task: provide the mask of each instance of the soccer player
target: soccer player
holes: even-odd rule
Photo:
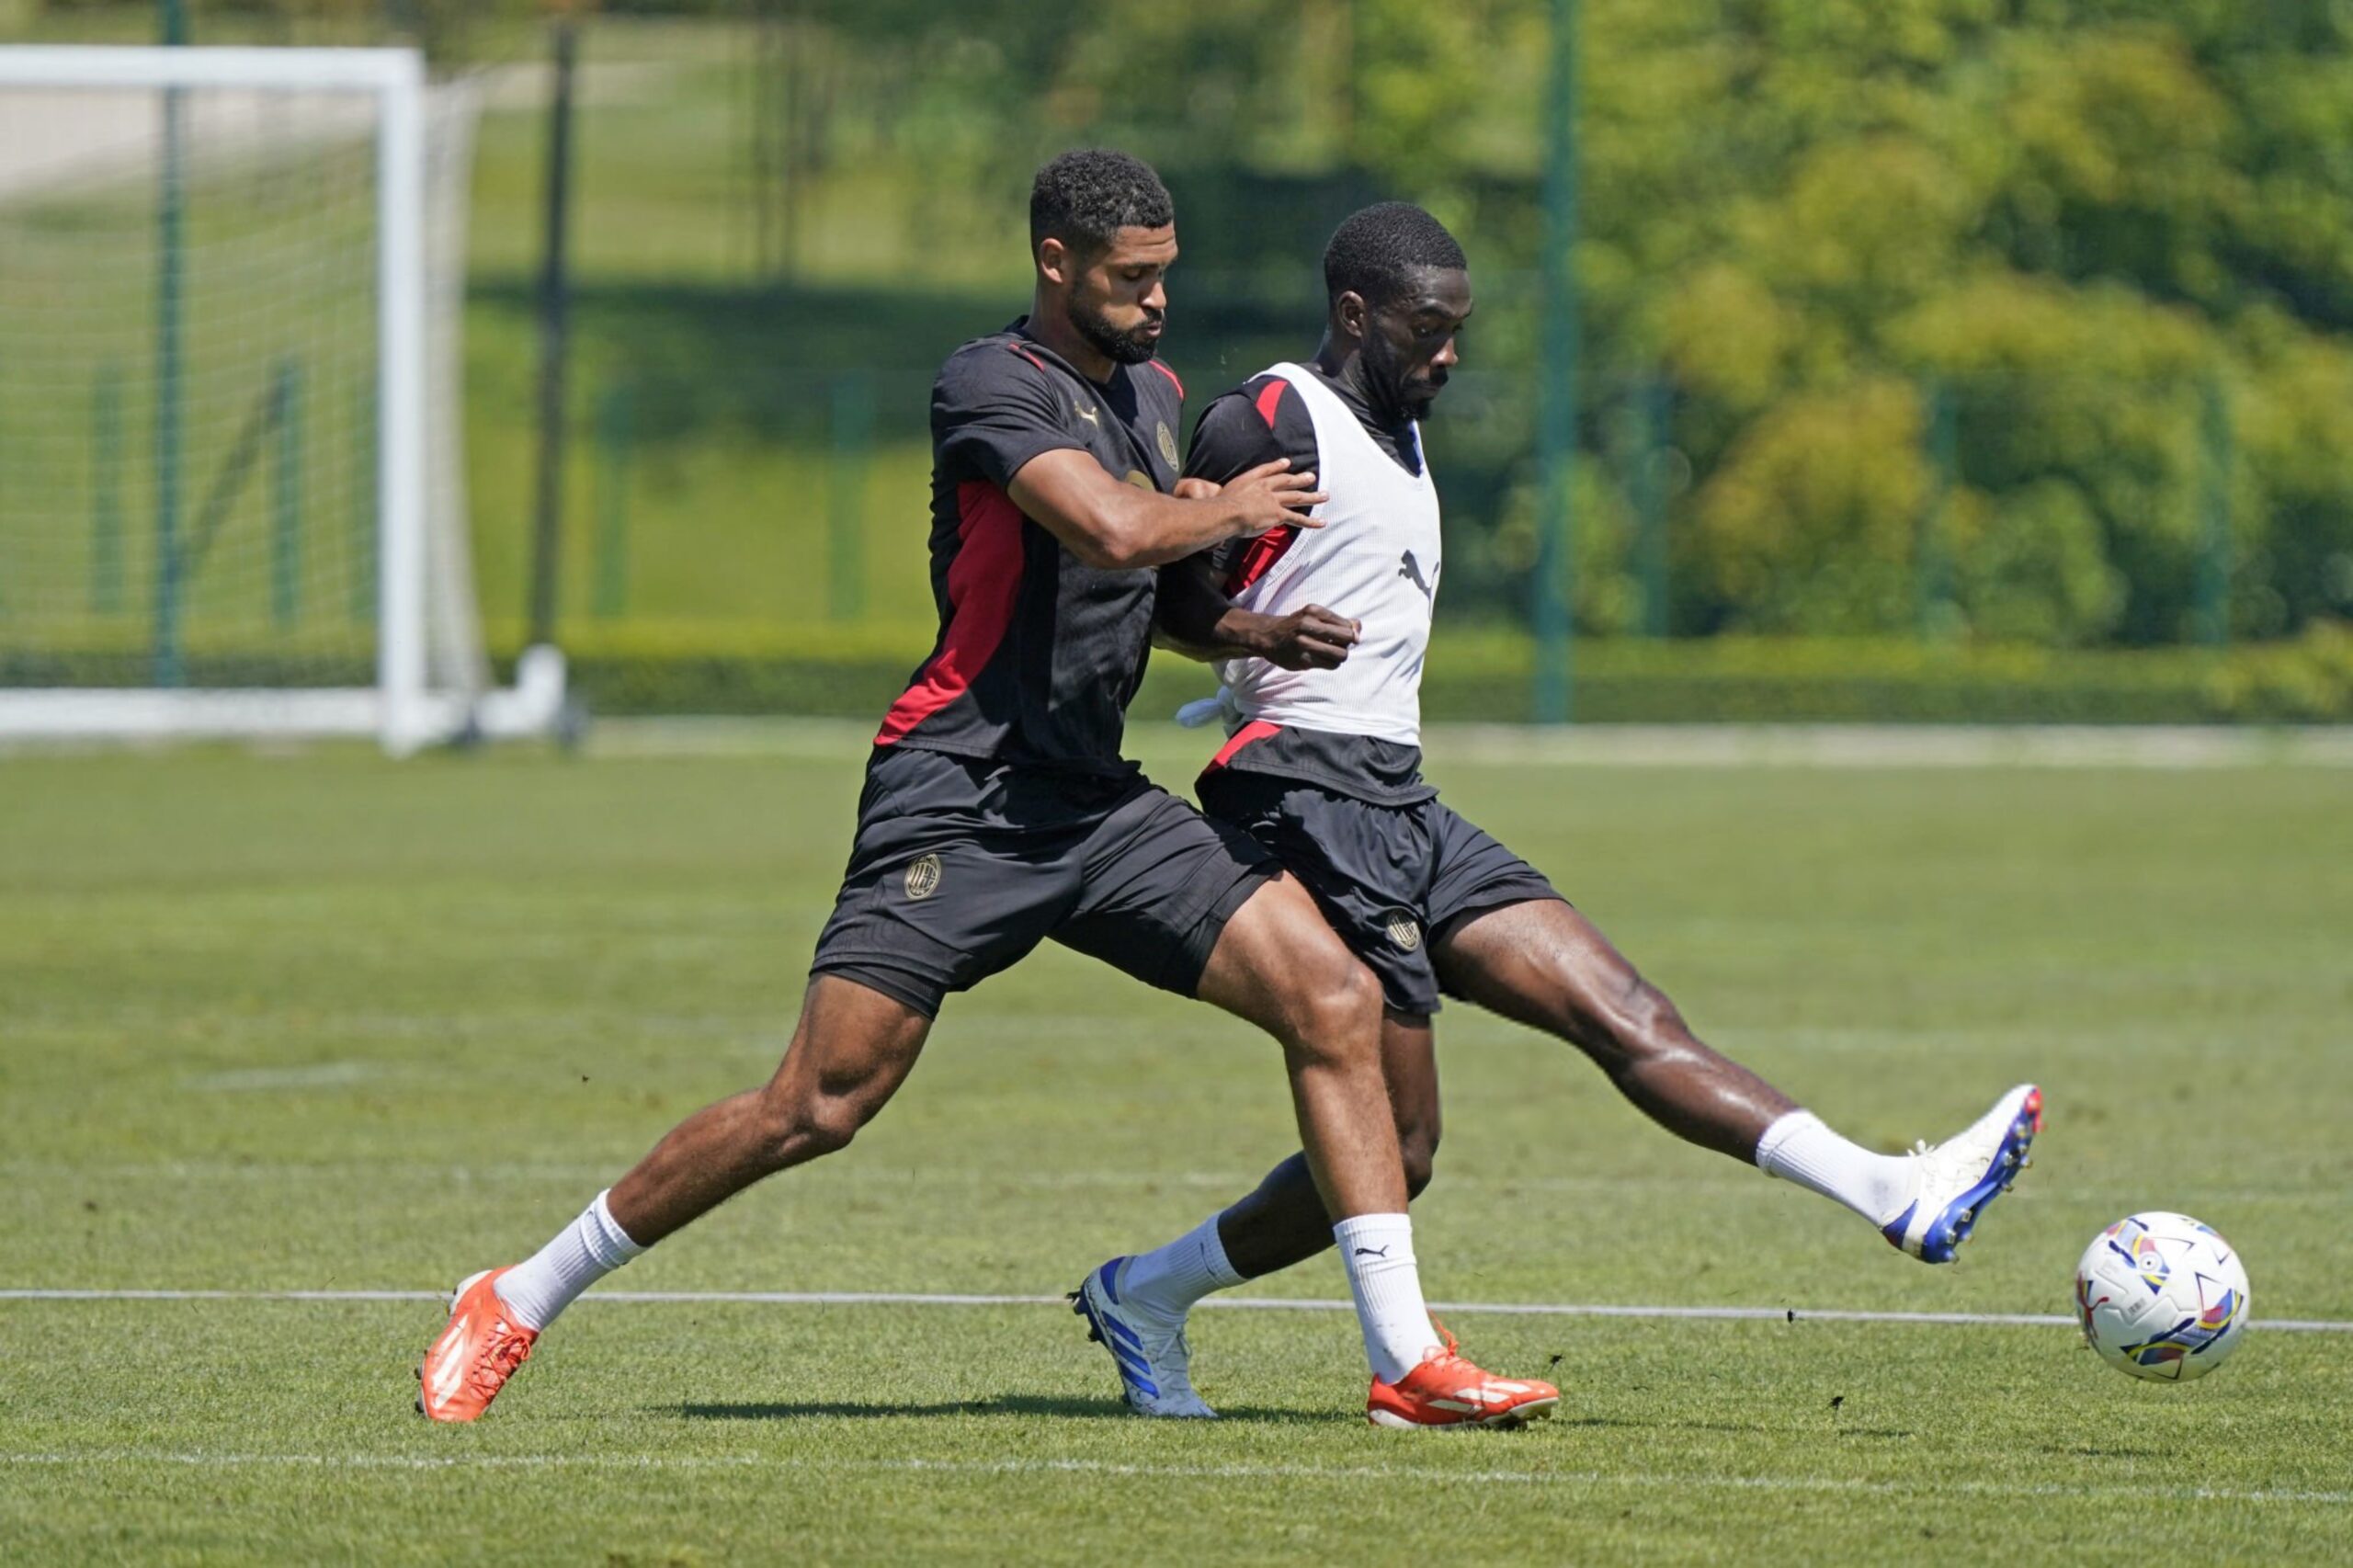
[[[1437,1345],[1414,1266],[1404,1170],[1381,1069],[1379,989],[1293,881],[1245,832],[1210,822],[1120,757],[1123,716],[1147,657],[1159,565],[1278,527],[1313,528],[1313,474],[1272,460],[1220,486],[1178,484],[1179,385],[1154,358],[1166,308],[1164,276],[1177,255],[1170,198],[1148,166],[1113,152],[1057,157],[1037,175],[1029,205],[1035,292],[1029,315],[958,349],[935,382],[931,572],[941,623],[937,642],[875,737],[845,881],[817,948],[798,1027],[771,1081],[690,1116],[529,1259],[468,1278],[419,1369],[421,1413],[443,1422],[479,1418],[557,1315],[591,1283],[762,1177],[845,1147],[911,1072],[945,997],[1008,967],[1050,937],[1159,987],[1211,1002],[1272,1032],[1283,1045],[1312,1190],[1350,1256],[1367,1351],[1390,1401],[1418,1412],[1429,1389],[1492,1385],[1521,1414],[1542,1414],[1558,1395],[1543,1383],[1501,1383]],[[1310,656],[1278,633],[1269,656],[1294,663]]]
[[[1694,1036],[1677,1011],[1533,868],[1441,803],[1420,774],[1418,687],[1443,561],[1438,506],[1418,427],[1456,364],[1472,299],[1464,255],[1444,227],[1416,206],[1385,202],[1344,221],[1324,255],[1329,316],[1313,358],[1278,366],[1210,404],[1194,433],[1188,476],[1222,483],[1279,460],[1320,476],[1314,530],[1290,526],[1211,550],[1163,573],[1163,640],[1217,661],[1233,732],[1198,784],[1210,816],[1247,829],[1308,886],[1329,920],[1380,979],[1386,1008],[1383,1052],[1413,1194],[1428,1183],[1440,1125],[1432,1024],[1442,991],[1557,1036],[1586,1051],[1631,1102],[1671,1131],[1845,1204],[1915,1258],[1945,1263],[2023,1165],[2040,1121],[2040,1091],[2020,1085],[1946,1144],[1895,1157],[1863,1149]],[[1151,1396],[1122,1368],[1131,1405],[1150,1415],[1211,1415],[1190,1382],[1185,1317],[1207,1293],[1298,1263],[1331,1244],[1304,1163],[1294,1155],[1241,1200],[1157,1251],[1111,1260],[1088,1276],[1083,1295],[1142,1364]],[[1279,642],[1317,652],[1313,668],[1267,659]]]

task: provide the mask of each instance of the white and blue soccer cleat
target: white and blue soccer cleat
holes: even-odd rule
[[[1131,1258],[1122,1256],[1108,1261],[1085,1278],[1079,1289],[1069,1296],[1074,1312],[1088,1322],[1090,1339],[1103,1344],[1115,1362],[1128,1405],[1141,1415],[1176,1418],[1214,1418],[1217,1413],[1196,1392],[1189,1379],[1189,1349],[1181,1320],[1172,1326],[1157,1313],[1145,1314],[1120,1301],[1120,1285]]]
[[[2038,1085],[2024,1085],[2012,1088],[1972,1125],[1941,1145],[1918,1144],[1914,1154],[1919,1176],[1911,1203],[1881,1224],[1881,1233],[1892,1244],[1927,1263],[1949,1263],[1970,1235],[1987,1205],[2008,1189],[2029,1161],[2030,1146],[2042,1123],[2042,1097]]]

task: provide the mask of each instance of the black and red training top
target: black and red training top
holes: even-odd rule
[[[1006,488],[1023,465],[1043,453],[1063,448],[1087,451],[1115,478],[1165,494],[1176,481],[1183,392],[1175,375],[1156,362],[1115,367],[1108,382],[1095,383],[1025,333],[1026,317],[1001,332],[966,343],[946,361],[933,387],[931,412],[934,455],[929,547],[932,587],[940,619],[938,641],[882,722],[875,743],[1082,772],[1116,773],[1133,768],[1120,757],[1125,709],[1142,681],[1148,656],[1156,578],[1154,570],[1105,570],[1086,566],[1013,503]]]

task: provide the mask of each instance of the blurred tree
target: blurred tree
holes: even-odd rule
[[[1678,627],[1901,632],[1915,626],[1921,512],[1939,491],[1920,389],[1950,389],[1957,472],[1939,519],[1959,630],[2061,643],[2180,640],[2193,622],[2209,493],[2228,503],[2229,617],[2237,634],[2270,636],[2353,612],[2353,5],[2338,0],[1584,0],[1581,267],[1589,451],[1578,573],[1590,624],[1632,623],[1631,508],[1615,414],[1633,384],[1663,372],[1673,383],[1671,527]],[[1545,0],[608,0],[605,10],[787,17],[767,155],[791,192],[828,179],[909,210],[908,231],[938,246],[1003,245],[1019,226],[1012,206],[1038,158],[1073,143],[1112,141],[1159,161],[1185,202],[1188,324],[1215,315],[1226,343],[1291,342],[1318,236],[1347,206],[1378,193],[1422,199],[1462,234],[1483,288],[1469,366],[1517,379],[1531,368]],[[1525,419],[1510,397],[1469,378],[1439,439],[1467,530],[1461,586],[1510,602],[1526,542]],[[381,0],[252,0],[243,8],[320,20],[390,15]],[[531,14],[540,0],[398,0],[413,18]],[[2225,400],[2224,435],[2205,414],[2210,385]]]

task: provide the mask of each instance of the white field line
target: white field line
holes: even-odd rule
[[[2353,767],[2353,725],[2294,727],[1836,724],[1591,724],[1557,727],[1492,724],[1432,724],[1425,728],[1424,749],[1437,764],[1667,767],[2215,768],[2279,765]],[[863,756],[872,740],[871,720],[714,718],[616,718],[598,722],[587,738],[590,754],[618,756],[783,756],[824,760]],[[1138,722],[1129,728],[1132,743],[1147,749],[1178,733]]]
[[[1846,1322],[1958,1326],[2074,1326],[2075,1320],[2065,1314],[1677,1305],[1434,1301],[1431,1310],[1447,1313],[1704,1321]],[[626,1305],[732,1304],[809,1306],[880,1305],[930,1307],[1023,1307],[1064,1304],[1063,1295],[973,1294],[870,1291],[654,1291],[594,1290],[582,1301]],[[253,1301],[342,1302],[448,1301],[446,1292],[393,1290],[228,1290],[0,1288],[0,1301]],[[1211,1309],[1327,1312],[1354,1312],[1354,1303],[1347,1300],[1211,1296],[1198,1304]],[[2257,1318],[2250,1327],[2292,1332],[2353,1333],[2353,1321]]]
[[[2353,1505],[2353,1491],[2126,1484],[2012,1483],[1927,1475],[1909,1480],[1616,1471],[1472,1470],[1423,1465],[1197,1464],[1032,1459],[974,1461],[806,1457],[787,1455],[537,1454],[400,1455],[392,1454],[224,1453],[99,1449],[85,1452],[0,1452],[0,1464],[70,1468],[152,1465],[199,1468],[271,1467],[399,1471],[574,1468],[635,1471],[803,1471],[827,1472],[1009,1476],[1071,1475],[1119,1478],[1298,1481],[1329,1483],[1385,1482],[1600,1489],[1623,1488],[1895,1495],[1961,1494],[1999,1498],[2052,1497],[2333,1506]]]

